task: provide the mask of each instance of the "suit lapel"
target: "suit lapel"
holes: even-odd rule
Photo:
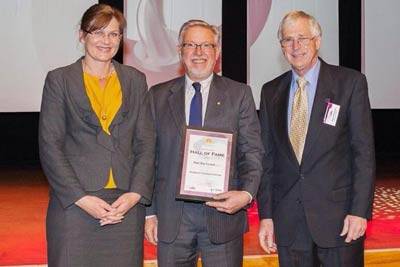
[[[225,107],[227,107],[228,103],[224,103],[229,99],[226,96],[226,92],[227,88],[224,85],[221,79],[217,74],[213,74],[213,78],[210,85],[210,89],[208,97],[206,111],[204,121],[204,127],[218,128],[219,124],[221,124],[222,118],[220,118]]]
[[[306,139],[302,160],[306,160],[312,150],[315,146],[315,144],[319,137],[323,122],[323,117],[326,109],[326,105],[327,100],[333,101],[334,95],[331,89],[331,85],[333,84],[333,78],[329,72],[327,64],[320,59],[321,63],[320,71],[317,84],[316,93],[314,100],[307,134]]]
[[[290,160],[298,166],[298,163],[290,142],[287,125],[288,125],[287,117],[288,115],[288,106],[290,86],[292,75],[290,71],[284,76],[278,88],[278,91],[275,98],[273,102],[273,112],[274,116],[273,117],[275,123],[271,124],[276,126],[277,137],[282,148]]]
[[[68,92],[71,97],[72,101],[77,107],[78,114],[82,120],[93,126],[101,127],[100,123],[90,104],[90,102],[85,90],[83,78],[83,70],[81,60],[84,58],[82,58],[72,64],[70,69],[67,74],[66,81],[68,85]]]
[[[82,58],[73,64],[68,74],[67,81],[69,85],[69,93],[73,102],[78,108],[78,113],[81,119],[93,126],[97,127],[97,140],[100,145],[111,151],[115,151],[115,145],[113,141],[113,137],[106,134],[102,129],[98,118],[92,108],[84,86],[83,75],[83,71],[81,62]],[[125,79],[121,69],[121,65],[117,62],[113,61],[114,66],[118,76],[121,85],[122,97],[122,101],[121,108],[119,109],[110,126],[110,131],[115,135],[119,135],[115,130],[115,126],[121,123],[129,112],[130,86],[130,80]]]
[[[110,125],[110,130],[112,130],[114,126],[121,123],[128,113],[129,111],[129,102],[131,91],[127,89],[132,87],[130,83],[135,81],[129,80],[126,78],[127,76],[122,74],[121,65],[121,64],[113,60],[113,64],[119,80],[121,86],[122,96],[122,102],[121,106]]]
[[[214,74],[210,87],[208,98],[206,111],[204,121],[204,127],[219,128],[222,120],[221,116],[223,116],[224,107],[230,106],[227,102],[226,92],[227,88],[223,83],[219,76]],[[173,118],[177,128],[180,130],[179,133],[182,134],[182,130],[185,125],[186,127],[185,104],[185,77],[183,76],[176,81],[176,83],[171,86],[170,90],[171,94],[168,98],[168,101],[171,112]]]
[[[92,108],[84,86],[83,75],[83,71],[81,63],[82,58],[76,62],[72,65],[71,69],[68,74],[67,80],[70,85],[69,88],[69,93],[74,103],[78,106],[80,113],[81,118],[86,122],[94,126],[101,127],[99,120]],[[130,88],[130,80],[126,79],[124,75],[122,74],[121,65],[117,62],[113,60],[113,63],[119,80],[121,85],[122,97],[122,102],[121,106],[113,120],[110,126],[110,130],[117,124],[121,123],[126,115],[129,111],[129,106],[130,90],[127,89]]]
[[[177,80],[171,87],[170,90],[170,94],[168,98],[168,104],[171,111],[171,114],[177,127],[179,131],[178,131],[182,136],[182,131],[184,127],[185,125],[186,127],[185,110],[185,76],[183,76]]]

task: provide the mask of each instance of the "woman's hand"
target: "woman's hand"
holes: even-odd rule
[[[111,206],[112,208],[116,209],[117,213],[118,214],[123,215],[127,212],[134,206],[138,203],[141,197],[141,195],[137,193],[131,192],[127,193],[125,193],[120,196]]]
[[[111,213],[116,210],[116,209],[103,200],[95,196],[86,195],[74,203],[76,204],[76,205],[85,211],[93,217],[97,219],[101,219],[105,217],[107,214]]]
[[[130,193],[125,193],[120,196],[115,202],[111,204],[112,211],[108,212],[100,221],[100,225],[115,224],[121,222],[123,218],[125,213],[126,213],[134,206],[138,203],[141,197],[141,195],[133,192],[128,192]]]

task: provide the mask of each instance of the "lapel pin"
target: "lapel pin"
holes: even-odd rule
[[[222,104],[221,103],[219,100],[217,103],[218,106]]]

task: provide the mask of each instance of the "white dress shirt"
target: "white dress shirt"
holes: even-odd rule
[[[190,109],[191,102],[193,97],[195,94],[195,90],[192,85],[194,83],[186,74],[185,76],[185,110],[186,124],[189,125]],[[213,77],[212,73],[209,77],[204,80],[199,82],[201,85],[201,89],[200,91],[202,95],[202,125],[204,125],[204,121],[206,112],[207,105],[209,92],[210,90],[210,85]]]

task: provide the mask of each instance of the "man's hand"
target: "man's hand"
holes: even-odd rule
[[[103,200],[95,196],[86,195],[75,202],[75,204],[96,219],[100,219],[104,218],[108,213],[114,214],[112,213],[116,210],[113,207]]]
[[[230,214],[232,214],[236,212],[248,204],[249,204],[250,200],[251,200],[250,196],[247,192],[243,191],[227,191],[229,192],[219,194],[213,197],[213,199],[218,201],[212,201],[206,202],[206,205],[216,208],[218,211],[223,212]]]
[[[352,240],[356,240],[364,235],[367,227],[367,220],[364,218],[352,215],[347,215],[344,220],[344,224],[343,229],[340,235],[340,236],[344,236],[347,234],[345,241],[346,243],[350,243]]]
[[[274,241],[274,233],[273,220],[271,219],[263,219],[260,221],[259,230],[259,235],[258,233],[260,246],[269,254],[277,251],[277,247],[275,242]]]
[[[158,240],[157,233],[157,229],[158,223],[157,216],[154,215],[147,218],[146,217],[145,224],[145,238],[151,243],[155,245],[157,245]]]

